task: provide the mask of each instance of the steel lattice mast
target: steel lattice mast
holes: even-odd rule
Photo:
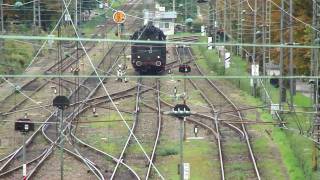
[[[314,118],[313,129],[314,140],[315,140],[313,151],[313,171],[317,171],[319,167],[318,160],[319,155],[318,151],[317,146],[319,146],[320,140],[320,114],[319,109],[320,111],[319,104],[319,78],[318,78],[314,80],[313,95],[313,100],[314,106],[316,113]],[[314,33],[313,35],[314,45],[319,45],[320,43],[320,31],[319,33],[320,25],[320,0],[314,0],[313,3],[313,21]],[[319,49],[313,49],[312,52],[311,71],[311,75],[316,76],[314,77],[319,77]]]

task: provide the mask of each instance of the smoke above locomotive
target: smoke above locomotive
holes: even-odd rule
[[[141,73],[148,72],[155,74],[163,72],[165,70],[166,60],[166,44],[164,43],[156,44],[158,43],[149,43],[146,42],[142,43],[131,43],[131,62],[133,67],[136,71]],[[165,41],[166,37],[161,29],[160,29],[151,24],[153,23],[149,23],[135,32],[132,36],[131,40],[160,41]]]

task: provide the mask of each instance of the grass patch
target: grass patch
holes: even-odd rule
[[[190,163],[191,175],[191,179],[199,180],[208,179],[216,179],[220,176],[218,171],[213,171],[220,168],[215,166],[217,165],[216,159],[217,155],[215,149],[215,144],[204,140],[189,140],[184,143],[184,163]],[[157,162],[157,166],[162,174],[164,174],[166,179],[174,180],[179,179],[178,170],[178,165],[180,161],[180,156],[179,141],[173,141],[166,139],[162,139],[159,147],[157,151],[158,158]],[[176,152],[178,153],[173,155],[167,155],[161,156],[161,153],[165,152],[168,150],[170,150],[166,152]]]
[[[178,153],[178,152],[177,148],[175,148],[171,147],[171,148],[162,149],[162,150],[158,152],[158,155],[163,156],[177,155]]]
[[[87,37],[91,37],[92,35],[95,31],[97,25],[99,25],[103,24],[106,20],[105,14],[103,13],[99,15],[94,17],[89,21],[85,22],[80,26],[81,30],[81,32],[85,34],[84,36]]]
[[[91,121],[104,121],[102,122],[91,122],[87,130],[91,133],[87,133],[86,141],[88,142],[92,145],[103,151],[107,152],[113,155],[117,155],[120,152],[128,134],[128,130],[127,128],[122,121],[117,121],[120,119],[119,115],[115,112],[108,112],[110,113],[100,115],[97,117],[92,117],[88,120]],[[127,114],[123,114],[125,120],[132,120],[132,116],[131,116]],[[132,121],[128,121],[129,125],[131,125]]]
[[[193,105],[206,105],[205,101],[203,99],[200,94],[200,91],[198,90],[194,90],[190,92],[189,91],[188,99],[188,103],[189,103]]]

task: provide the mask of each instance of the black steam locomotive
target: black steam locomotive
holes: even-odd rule
[[[133,66],[135,70],[141,73],[148,72],[155,73],[159,73],[165,71],[166,59],[166,44],[148,43],[133,43],[131,46],[131,61]],[[163,32],[163,31],[149,23],[145,26],[144,26],[133,34],[131,38],[132,40],[155,41],[165,41],[166,37]]]

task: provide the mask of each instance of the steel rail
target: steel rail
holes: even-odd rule
[[[85,146],[103,155],[110,157],[110,158],[114,160],[112,161],[119,162],[120,162],[120,164],[125,166],[128,170],[130,170],[132,174],[134,174],[137,178],[138,180],[139,178],[139,177],[137,173],[128,165],[125,163],[120,159],[118,159],[110,154],[106,153],[107,152],[102,151],[97,148],[86,143],[73,134],[73,132],[71,132],[72,137],[73,137],[80,143],[84,146]]]
[[[212,115],[215,117],[213,122],[214,124],[215,129],[217,134],[216,139],[217,139],[218,151],[219,156],[220,170],[221,179],[224,180],[225,180],[224,162],[223,154],[222,150],[221,137],[219,129],[219,126],[217,116],[217,111],[214,106],[210,101],[208,98],[198,87],[190,78],[189,80],[194,87],[195,88],[200,91],[200,94],[207,103],[210,106]],[[181,55],[179,52],[178,48],[176,48],[177,55],[180,60],[181,63],[182,61]],[[184,54],[185,52],[185,47],[183,50]]]
[[[248,135],[246,128],[244,124],[241,124],[241,126],[245,136],[245,140],[249,151],[249,155],[254,167],[254,170],[256,175],[259,180],[261,179],[260,174],[255,157],[252,149]],[[236,111],[238,115],[240,120],[243,121],[243,118],[241,113],[239,110],[239,109],[229,97],[209,79],[207,78],[205,78],[208,83],[224,98],[227,102],[229,102]],[[204,73],[203,73],[195,60],[195,58],[192,53],[189,47],[188,49],[188,53],[189,51],[190,56],[194,61],[194,63],[197,69],[202,76],[204,76]]]
[[[195,119],[188,117],[187,116],[186,120],[194,124],[196,124],[204,128],[205,129],[209,130],[214,136],[216,139],[218,135],[214,129],[206,124]],[[143,105],[154,111],[158,111],[158,109],[154,108],[154,107],[147,104],[143,102],[142,103]],[[171,108],[175,107],[173,105],[166,102],[160,99],[160,102],[167,106],[171,107]],[[165,111],[161,110],[161,114],[166,115],[165,113],[166,113]]]
[[[50,156],[53,151],[52,149],[57,145],[57,146],[61,148],[61,147],[58,143],[61,138],[61,137],[60,135],[54,142],[46,133],[46,126],[47,125],[43,126],[42,131],[43,136],[50,142],[51,142],[50,151],[49,150],[46,154],[37,165],[36,167],[31,170],[27,176],[27,179],[29,179],[35,172],[46,159],[46,158]],[[83,161],[94,174],[98,179],[100,179],[104,180],[104,178],[102,174],[98,168],[93,165],[95,163],[93,163],[88,159],[84,158],[84,157],[69,150],[68,148],[64,147],[63,150],[64,150],[68,153],[78,158]],[[69,127],[67,126],[63,129],[62,133],[63,135],[67,128]],[[72,115],[69,116],[69,117],[70,118]],[[62,137],[62,138],[66,138],[64,137]]]
[[[141,82],[141,78],[139,78],[138,81],[136,97],[135,110],[135,115],[133,123],[131,129],[131,131],[129,131],[129,134],[125,144],[120,154],[119,159],[123,159],[124,157],[133,135],[131,132],[133,132],[134,134],[135,131],[138,119],[138,114],[140,110],[139,104],[140,98],[140,94],[142,85]],[[118,162],[115,167],[113,171],[112,175],[110,179],[111,180],[114,178],[118,170],[120,162]],[[140,180],[140,176],[138,179]]]
[[[22,150],[22,146],[15,151],[6,157],[9,157],[3,160],[9,159],[10,160],[6,161],[4,165],[0,167],[0,172],[9,164],[18,153]],[[27,146],[31,143],[34,138],[40,131],[43,127],[47,127],[43,124],[27,139],[26,143],[26,147]],[[46,122],[48,122],[53,116],[56,112],[56,111],[52,113],[45,121]],[[34,81],[38,78],[34,78],[36,79],[30,81],[30,82],[27,83],[27,85],[31,84],[29,83]],[[50,152],[51,151],[53,146],[50,147],[52,148],[49,148],[48,152]],[[96,88],[96,89],[101,85],[100,82]],[[106,55],[110,52],[112,48],[111,48]],[[44,159],[48,157],[48,155],[47,157],[45,154]],[[34,170],[36,169],[35,167]],[[92,93],[91,94],[92,96]]]
[[[0,172],[3,171],[3,170],[14,158],[22,149],[22,146],[20,146],[8,160],[5,164],[0,167]],[[31,143],[34,138],[40,131],[44,126],[46,124],[41,124],[43,125],[40,125],[36,131],[26,140],[26,146],[27,146]],[[57,111],[54,111],[44,122],[46,123],[50,121],[51,117],[52,119],[53,117]],[[112,46],[109,51],[108,51],[103,59],[105,59],[106,55],[110,53],[113,48]],[[100,85],[100,84],[92,91],[92,92],[96,90]],[[91,95],[87,97],[91,97],[94,94],[92,93],[89,94]],[[89,98],[85,99],[87,100]],[[76,92],[75,90],[74,92]]]
[[[71,124],[73,120],[77,115],[74,115],[74,113],[76,113],[82,109],[84,105],[97,91],[101,84],[100,81],[97,86],[89,93],[84,101],[80,104],[79,105],[65,120],[66,120],[70,118],[72,119],[69,121],[67,126],[62,130],[62,134],[64,133]],[[94,173],[100,180],[99,175],[103,174],[100,171],[100,170],[95,167],[91,167],[92,163],[85,160],[82,162],[85,162],[93,173]],[[46,155],[41,162],[39,162],[37,167],[33,169],[32,173],[29,174],[30,178],[37,169],[40,166],[50,154],[49,153],[47,157]],[[103,58],[103,59],[99,64],[98,66],[100,66],[109,54],[111,53],[114,46],[112,46]],[[118,55],[114,63],[113,63],[108,71],[108,73],[112,71],[119,59],[120,55]],[[45,131],[50,124],[45,124],[42,130],[43,134],[45,134]],[[127,46],[122,46],[124,47],[120,50],[123,51],[124,51],[126,47]],[[77,91],[79,91],[81,86],[80,87],[79,85],[78,90],[74,91],[74,93]],[[59,136],[56,141],[57,143],[60,138]],[[105,77],[101,80],[105,80],[106,79]],[[102,179],[104,179],[103,175],[102,175]],[[82,82],[85,83],[86,81]],[[87,81],[89,79],[88,77]],[[97,171],[98,173],[98,174],[96,173]],[[53,152],[48,152],[51,153]]]
[[[0,177],[6,176],[8,174],[18,170],[22,168],[23,166],[24,165],[19,165],[21,166],[18,166],[14,168],[0,174]],[[27,162],[26,161],[26,165],[28,165],[38,160],[46,153],[47,149],[46,149],[42,152],[43,153],[33,159]]]
[[[146,180],[148,180],[150,176],[152,165],[152,163],[154,163],[156,155],[155,155],[157,147],[159,143],[159,140],[162,127],[162,121],[161,110],[160,93],[160,83],[159,79],[156,80],[157,86],[156,91],[157,101],[156,99],[157,107],[157,119],[158,125],[155,141],[154,143],[152,152],[150,158],[151,164],[149,161],[148,169],[146,175]]]

